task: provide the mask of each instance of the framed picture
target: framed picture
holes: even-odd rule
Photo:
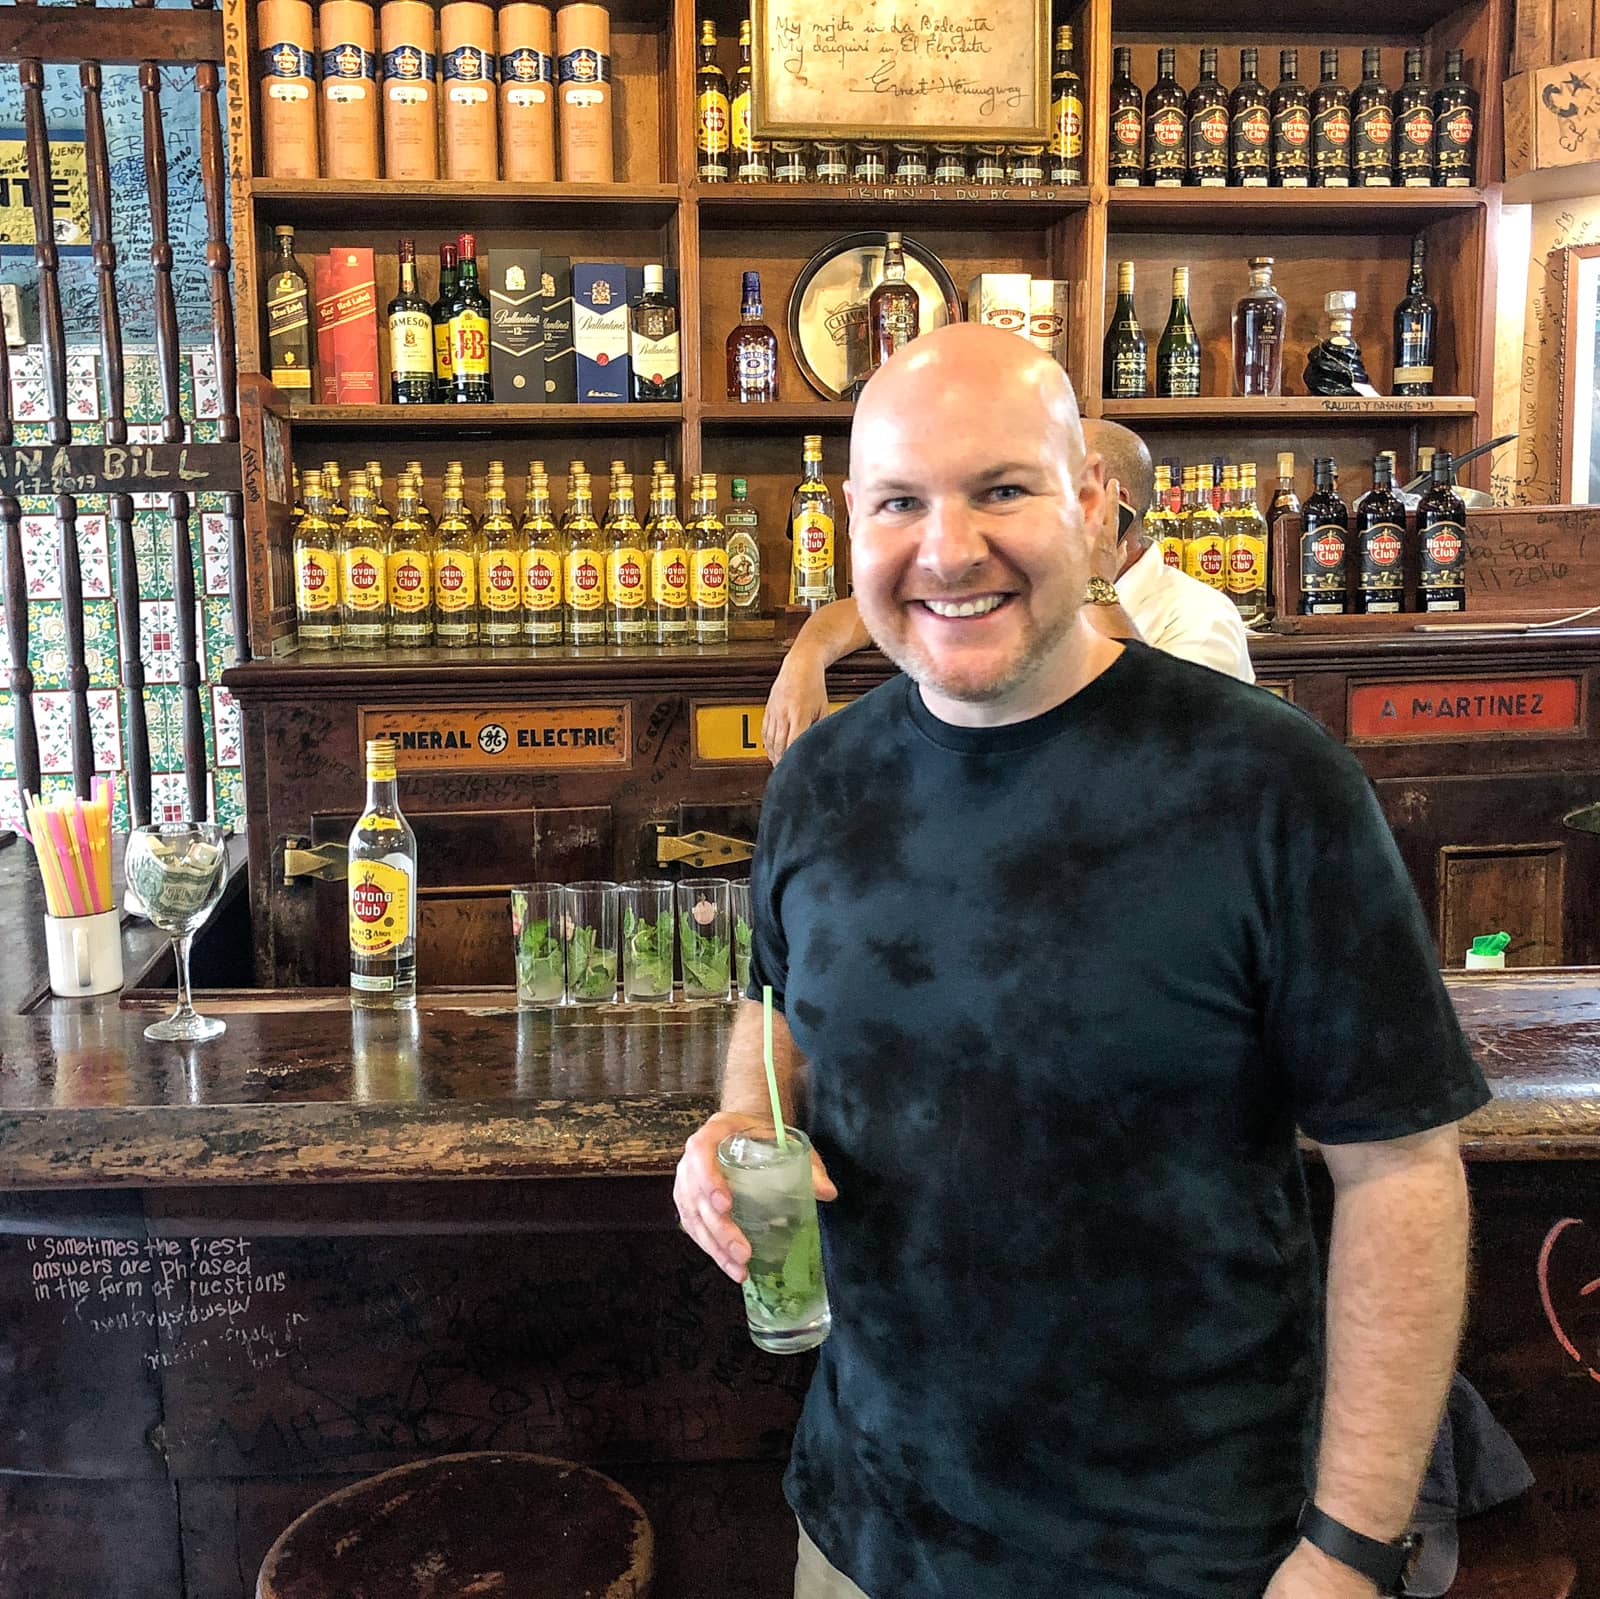
[[[1600,244],[1569,247],[1562,251],[1563,301],[1560,361],[1560,400],[1557,447],[1558,479],[1556,501],[1574,504],[1600,504]]]
[[[753,133],[761,139],[926,140],[947,143],[1045,144],[1049,133],[1050,10],[1041,0],[924,0],[912,9],[890,0],[752,0]]]

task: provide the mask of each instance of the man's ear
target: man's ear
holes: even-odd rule
[[[844,482],[843,487],[847,516],[846,521],[846,527],[847,535],[853,526],[855,497],[851,481],[847,478]]]

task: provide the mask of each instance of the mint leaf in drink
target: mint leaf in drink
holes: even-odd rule
[[[696,925],[691,913],[686,912],[680,918],[679,933],[681,954],[686,988],[694,990],[701,994],[724,995],[728,987],[730,950],[729,941],[702,933]]]

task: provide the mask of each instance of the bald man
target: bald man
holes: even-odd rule
[[[1097,629],[1113,639],[1139,639],[1159,649],[1248,682],[1255,681],[1245,629],[1236,607],[1222,594],[1166,564],[1160,549],[1146,534],[1143,520],[1154,498],[1154,471],[1148,449],[1137,435],[1113,422],[1093,420],[1083,424],[1087,448],[1100,462],[1108,502],[1092,549],[1093,572],[1114,584],[1115,598],[1086,612]],[[762,735],[770,760],[775,764],[788,746],[827,712],[826,671],[836,661],[870,642],[854,599],[843,599],[823,608],[807,620],[787,654],[767,702]],[[1125,533],[1119,527],[1118,502],[1135,514]]]
[[[753,868],[752,996],[774,991],[774,1065],[789,1120],[805,1082],[833,1321],[795,1439],[785,1490],[801,1524],[796,1599],[1364,1599],[1389,1590],[1446,1390],[1464,1303],[1468,1212],[1455,1121],[1489,1098],[1441,983],[1428,930],[1362,768],[1309,718],[1260,690],[1099,630],[1085,614],[1105,491],[1062,369],[1010,332],[957,324],[916,339],[870,379],[854,416],[847,498],[860,615],[901,674],[816,726],[780,764],[767,788]],[[674,1183],[680,1225],[737,1282],[751,1258],[714,1160],[718,1140],[767,1116],[760,1005],[748,999],[732,1030],[719,1112],[688,1140]],[[1325,1318],[1295,1128],[1319,1143],[1335,1194]]]

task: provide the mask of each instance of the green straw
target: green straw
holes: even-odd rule
[[[773,991],[771,986],[763,985],[763,1037],[765,1070],[778,1147],[780,1151],[787,1151],[787,1139],[776,1076],[773,1041]]]

